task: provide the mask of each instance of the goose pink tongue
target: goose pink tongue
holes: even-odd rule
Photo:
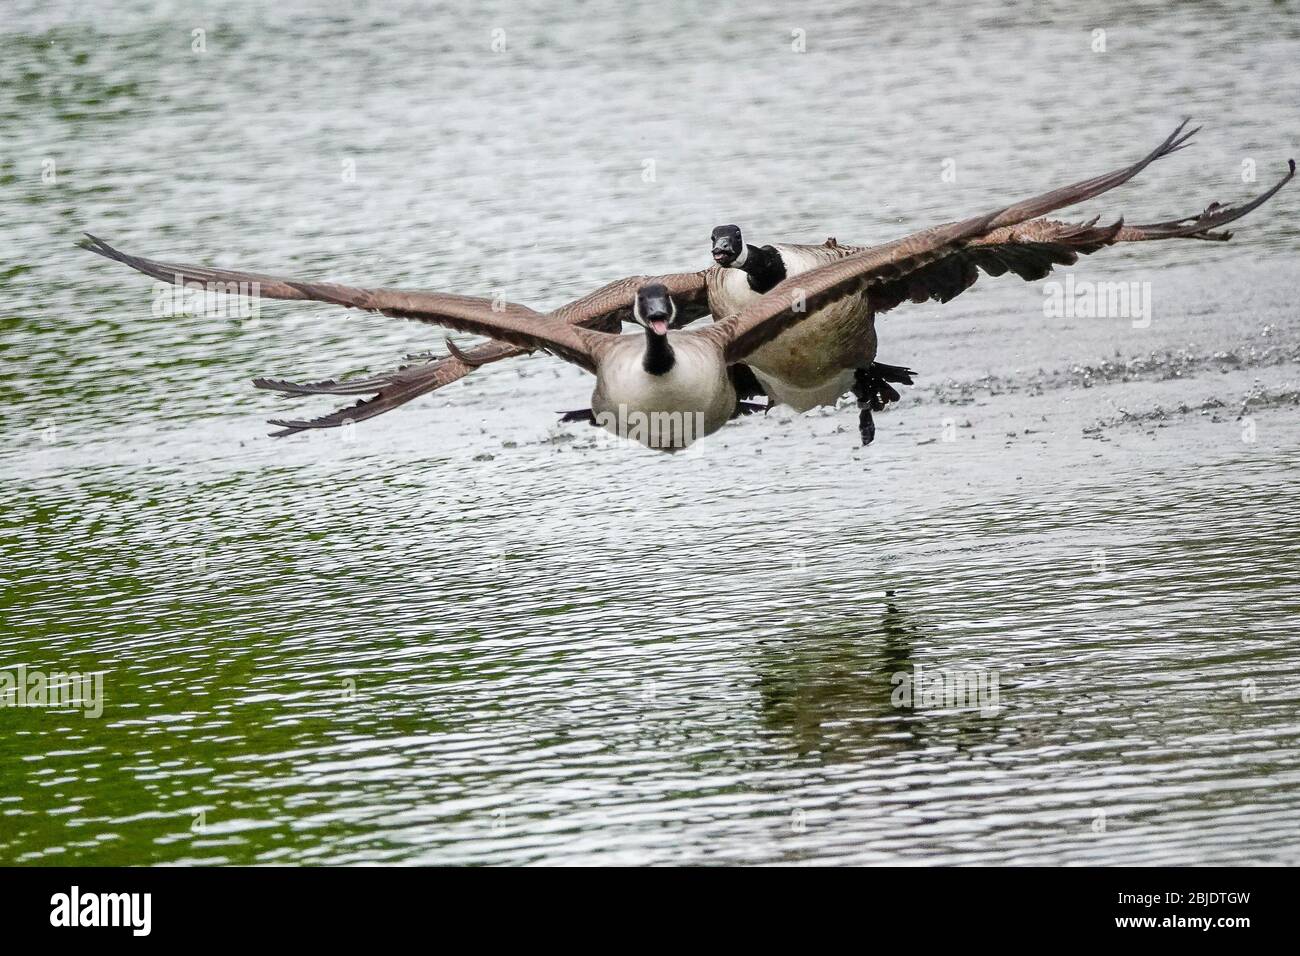
[[[659,335],[665,335],[668,330],[668,324],[666,320],[660,319],[652,319],[649,324],[652,330]]]

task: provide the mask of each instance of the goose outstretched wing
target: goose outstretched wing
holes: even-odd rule
[[[1030,282],[1044,279],[1056,266],[1076,264],[1080,255],[1088,255],[1114,244],[1178,238],[1213,241],[1228,241],[1233,233],[1215,230],[1252,212],[1278,192],[1294,175],[1293,167],[1275,185],[1249,202],[1236,205],[1211,204],[1199,215],[1147,225],[1098,225],[1097,219],[1076,223],[1039,219],[998,229],[952,249],[950,254],[899,279],[881,282],[869,292],[870,304],[877,315],[906,302],[948,302],[972,286],[982,273],[995,277],[1010,273]]]
[[[293,395],[326,394],[371,396],[313,420],[271,420],[284,430],[271,433],[278,438],[309,428],[330,428],[375,417],[465,377],[479,366],[530,353],[534,348],[497,339],[467,348],[459,354],[437,357],[374,376],[348,381],[329,380],[302,383],[276,378],[255,378],[254,386]],[[656,276],[630,276],[605,285],[547,314],[567,324],[617,334],[623,321],[629,320],[637,288],[650,281],[665,284],[678,306],[677,327],[709,314],[704,271]],[[264,274],[155,261],[123,253],[95,237],[88,237],[84,247],[163,281],[209,285],[214,283],[257,284],[258,294],[269,298],[307,300],[314,299],[299,283]],[[541,314],[525,306],[478,297],[448,296],[461,307],[491,307],[498,313],[523,319],[539,318]],[[315,282],[314,289],[327,290],[334,297],[322,301],[336,301],[342,293],[361,291]],[[426,306],[436,310],[443,301],[436,293],[421,293]]]
[[[718,340],[729,362],[742,361],[751,351],[779,335],[781,331],[832,302],[863,290],[870,294],[890,282],[897,283],[994,233],[1022,224],[1063,207],[1091,199],[1128,181],[1156,160],[1182,148],[1196,131],[1183,132],[1186,120],[1166,140],[1136,163],[964,220],[927,229],[890,243],[862,250],[837,261],[787,279],[737,314],[703,331]],[[1207,231],[1218,221],[1211,218],[1183,228]],[[1109,227],[1118,235],[1123,226]]]
[[[362,379],[300,383],[279,379],[255,378],[254,385],[294,395],[326,394],[371,396],[315,419],[271,420],[284,429],[270,434],[280,438],[309,428],[329,428],[373,418],[463,378],[479,366],[529,353],[525,349],[492,340],[466,349],[460,357],[453,355],[434,357],[384,373]],[[667,286],[679,308],[674,327],[680,327],[708,314],[707,290],[703,272],[648,276],[631,276],[608,284],[547,314],[580,327],[613,333],[620,331],[621,323],[630,320],[636,290],[643,284],[657,282]]]
[[[604,333],[588,330],[517,304],[446,293],[352,287],[340,284],[305,281],[251,272],[166,263],[125,253],[90,235],[82,247],[158,279],[183,284],[217,285],[223,290],[278,299],[319,301],[437,325],[456,330],[482,335],[525,350],[546,350],[565,360],[594,372],[593,348]]]

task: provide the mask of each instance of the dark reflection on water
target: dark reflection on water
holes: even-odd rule
[[[700,267],[710,226],[736,220],[779,238],[872,241],[1114,163],[1191,113],[1208,123],[1200,141],[1094,212],[1161,219],[1243,196],[1242,159],[1257,160],[1261,180],[1292,153],[1298,30],[1282,6],[1241,13],[1199,4],[1017,10],[981,3],[945,8],[811,6],[795,17],[753,5],[616,17],[426,6],[325,14],[293,4],[119,14],[66,4],[19,6],[0,31],[0,113],[14,137],[1,158],[0,393],[8,410],[0,444],[0,667],[104,673],[104,713],[0,707],[0,862],[743,862],[1295,863],[1300,842],[1300,613],[1296,404],[1296,197],[1284,193],[1226,244],[1152,245],[1080,264],[1081,276],[1152,283],[1153,325],[1045,321],[1039,287],[985,282],[955,303],[889,317],[882,357],[925,372],[866,452],[853,448],[853,411],[751,417],[670,461],[554,425],[554,412],[581,404],[590,384],[544,356],[502,366],[356,431],[272,443],[262,419],[290,408],[248,388],[250,376],[376,369],[442,337],[385,319],[266,302],[257,321],[153,315],[150,283],[71,249],[80,228],[150,253],[388,285],[447,288],[547,306],[622,274]],[[899,674],[997,674],[998,707],[894,706]],[[1088,48],[1098,23],[1110,29],[1110,54]],[[491,54],[489,28],[500,23],[511,52]],[[208,53],[192,52],[190,31],[205,24]],[[943,159],[957,160],[958,183],[939,180]]]
[[[846,633],[805,638],[798,636],[763,647],[756,666],[760,675],[757,686],[765,727],[788,733],[800,756],[815,755],[828,762],[868,759],[873,753],[887,753],[920,746],[924,736],[916,712],[894,706],[895,674],[910,674],[913,666],[913,633],[915,629],[891,600],[875,625]]]

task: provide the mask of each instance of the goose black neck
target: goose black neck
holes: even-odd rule
[[[746,249],[747,254],[744,263],[740,267],[747,275],[750,288],[760,294],[765,294],[786,278],[786,270],[779,252],[771,246],[757,247],[747,244]]]
[[[666,335],[660,335],[646,329],[646,347],[643,358],[643,370],[652,375],[662,375],[668,373],[673,367],[675,363],[675,355]]]

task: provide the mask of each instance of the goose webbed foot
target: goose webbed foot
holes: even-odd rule
[[[859,403],[859,429],[863,446],[869,445],[875,438],[875,428],[872,412],[883,410],[887,405],[900,400],[901,394],[889,383],[912,384],[915,373],[910,369],[873,362],[869,367],[856,369],[852,391]]]
[[[863,447],[870,445],[873,441],[875,436],[875,427],[871,408],[860,403],[859,420],[859,430]]]
[[[588,408],[566,412],[561,415],[560,423],[583,422],[595,425],[596,421],[595,415],[592,409]]]
[[[866,371],[866,378],[873,397],[873,406],[877,411],[889,404],[900,400],[900,394],[890,383],[913,385],[913,377],[916,373],[908,368],[873,362]]]

